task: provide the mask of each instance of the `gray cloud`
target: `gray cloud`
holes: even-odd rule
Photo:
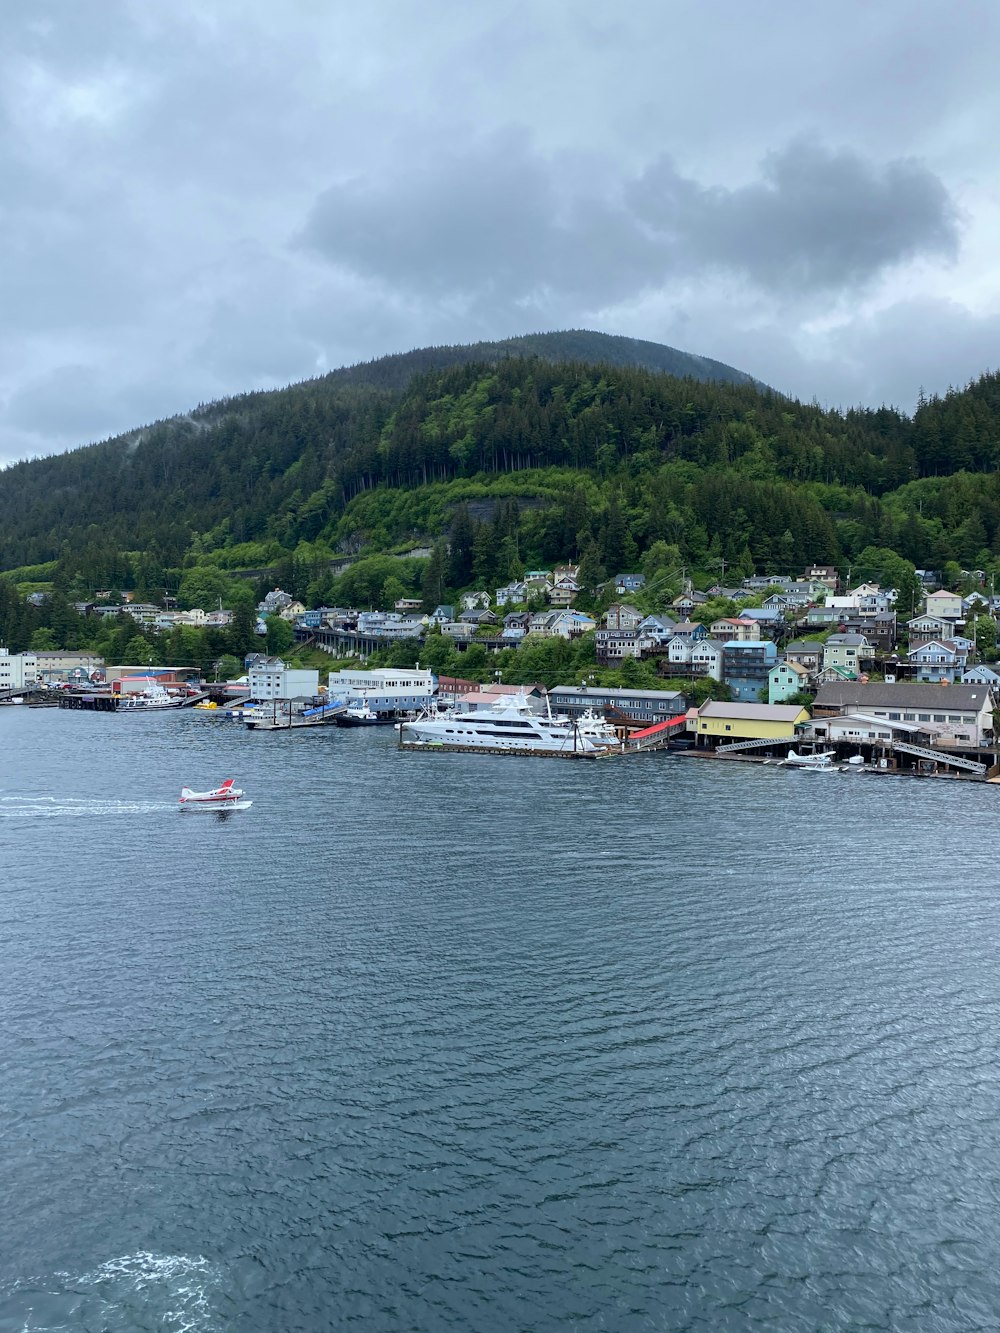
[[[595,156],[541,158],[523,133],[500,133],[467,149],[445,153],[429,164],[418,161],[391,177],[354,177],[329,188],[315,203],[302,240],[330,262],[392,286],[437,299],[450,296],[507,306],[547,303],[557,311],[581,300],[593,306],[624,300],[700,269],[722,267],[768,290],[801,295],[864,286],[891,266],[921,254],[955,255],[958,241],[957,211],[940,179],[916,161],[903,160],[877,165],[852,152],[801,141],[766,157],[758,180],[738,188],[709,187],[683,175],[664,157],[633,180],[623,180]]]
[[[861,285],[878,276],[883,269],[920,254],[956,255],[958,242],[957,210],[941,181],[925,167],[913,160],[897,160],[878,166],[854,152],[801,141],[766,156],[759,181],[734,189],[706,188],[680,176],[669,162],[661,162],[645,173],[629,194],[638,214],[665,243],[697,263],[727,267],[768,288],[780,290],[825,290]]]
[[[1000,212],[992,128],[1000,114],[1000,7],[971,0],[942,24],[938,0],[844,0],[835,8],[772,0],[766,26],[746,0],[674,0],[666,23],[660,3],[637,0],[611,14],[603,0],[502,1],[475,7],[462,0],[381,0],[376,6],[318,5],[312,0],[174,0],[168,8],[118,1],[35,0],[6,14],[0,67],[0,461],[86,442],[218,396],[295,380],[326,368],[428,343],[469,341],[538,329],[584,325],[668,342],[736,364],[783,388],[824,401],[901,400],[977,373],[995,360],[1000,274],[992,249]],[[906,312],[933,316],[941,344],[908,323]]]

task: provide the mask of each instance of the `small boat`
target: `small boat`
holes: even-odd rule
[[[334,720],[338,727],[353,727],[377,725],[379,721],[377,714],[371,710],[366,700],[362,706],[350,706],[336,716]]]
[[[813,769],[826,768],[830,767],[835,756],[835,752],[831,751],[808,754],[799,754],[794,750],[790,750],[783,762],[784,765],[803,768]]]
[[[234,779],[228,779],[215,789],[207,792],[195,792],[186,787],[182,787],[179,803],[182,807],[189,806],[231,806],[240,801],[244,794],[242,789],[235,788]]]

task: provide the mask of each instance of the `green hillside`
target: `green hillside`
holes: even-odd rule
[[[993,376],[920,406],[912,419],[887,408],[838,413],[795,402],[753,383],[676,377],[633,361],[674,355],[670,349],[592,334],[563,334],[390,358],[275,392],[245,395],[68,454],[16,465],[0,474],[0,590],[0,633],[14,646],[42,627],[63,641],[80,626],[49,624],[61,600],[91,599],[100,590],[127,588],[152,601],[168,591],[187,606],[243,601],[275,579],[305,600],[382,606],[407,592],[443,598],[472,583],[501,582],[527,567],[581,558],[590,579],[629,567],[691,573],[704,584],[726,571],[789,572],[815,560],[874,577],[902,579],[898,562],[941,569],[955,582],[966,569],[1000,574],[1000,377]],[[626,365],[521,355],[542,345],[579,355],[578,337],[591,349],[612,346]],[[37,587],[50,593],[46,607],[24,611],[24,591]],[[396,558],[412,546],[437,546],[432,561]],[[357,560],[346,574],[330,565],[343,555]]]

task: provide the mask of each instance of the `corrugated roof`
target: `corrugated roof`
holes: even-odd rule
[[[977,713],[988,699],[988,689],[984,686],[899,683],[895,684],[879,683],[839,682],[821,685],[814,702],[817,707],[843,707],[847,706],[956,709]]]
[[[748,720],[785,722],[798,720],[805,711],[801,706],[781,704],[773,705],[745,703],[728,703],[717,701],[709,701],[698,711],[701,717],[717,717]]]

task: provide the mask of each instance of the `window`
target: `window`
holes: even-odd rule
[[[733,729],[732,728],[730,724],[725,724],[725,729],[728,733],[729,732]]]
[[[927,722],[931,721],[931,715],[922,713],[918,715],[918,720],[922,722]]]

